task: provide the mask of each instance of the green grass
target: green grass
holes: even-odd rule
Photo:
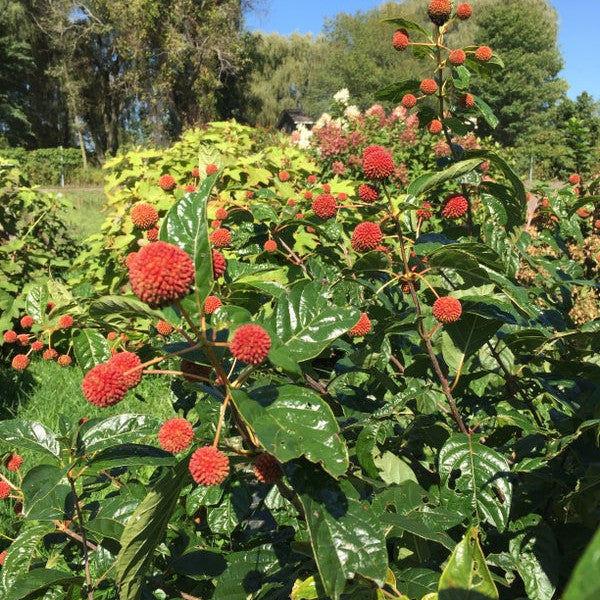
[[[71,201],[73,208],[65,213],[64,217],[69,226],[70,231],[77,241],[82,241],[91,235],[99,232],[105,217],[101,209],[106,200],[103,190],[101,188],[95,189],[84,189],[70,188],[66,187],[58,191],[53,192]]]

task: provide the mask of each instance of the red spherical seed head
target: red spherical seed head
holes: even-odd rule
[[[466,3],[462,3],[458,5],[456,10],[456,14],[459,19],[464,20],[469,19],[472,13],[472,8],[470,4]]]
[[[465,93],[460,96],[458,100],[458,104],[463,108],[465,109],[469,109],[473,107],[474,105],[474,99],[472,95],[468,93]]]
[[[0,480],[0,499],[5,499],[9,497],[11,492],[11,488],[9,484],[6,482],[2,480]]]
[[[67,367],[71,365],[72,361],[71,357],[68,355],[60,355],[57,360],[58,364],[62,367]]]
[[[142,248],[131,262],[129,269],[129,277],[132,288],[136,296],[153,308],[167,306],[187,295],[194,280],[194,265],[188,254],[177,246],[161,241],[157,241]]]
[[[141,381],[142,377],[141,360],[137,354],[126,351],[115,354],[108,360],[108,364],[110,364],[118,369],[122,372],[125,382],[130,389],[137,386]]]
[[[449,20],[452,8],[450,0],[433,0],[429,3],[427,12],[430,19],[435,25],[441,26]]]
[[[197,191],[197,187],[191,184],[185,186],[184,191],[187,193],[192,193]]]
[[[431,203],[423,202],[420,209],[417,209],[416,214],[419,219],[424,220],[430,220],[433,215],[431,208]]]
[[[276,251],[277,249],[277,242],[274,240],[270,239],[265,242],[263,247],[265,251],[271,253]]]
[[[163,320],[159,320],[157,324],[156,325],[157,332],[161,335],[165,336],[169,336],[173,331],[173,326],[169,323]]]
[[[138,253],[136,252],[130,252],[125,258],[125,264],[127,268],[131,268],[132,263],[135,259]]]
[[[314,175],[309,175],[307,178],[307,182],[310,184],[315,184],[317,180],[316,176]]]
[[[9,331],[4,332],[3,337],[4,342],[7,343],[13,343],[17,341],[18,337],[18,336],[16,332],[12,330],[7,330]]]
[[[23,463],[23,459],[20,455],[16,454],[12,454],[9,458],[6,463],[6,468],[10,471],[18,471]]]
[[[463,216],[468,211],[468,202],[465,197],[458,195],[450,195],[445,200],[441,212],[444,217],[448,219],[457,219]]]
[[[408,109],[413,108],[417,103],[417,99],[414,95],[409,93],[404,95],[401,101],[402,106],[403,106]]]
[[[107,335],[107,340],[112,341],[116,340],[118,336],[116,332],[112,331],[114,332],[109,332]]]
[[[217,279],[225,273],[227,265],[227,262],[222,253],[217,250],[212,249],[213,278]]]
[[[194,436],[193,428],[190,422],[183,418],[172,418],[163,423],[158,433],[158,440],[161,447],[166,451],[174,454],[186,450],[192,443]]]
[[[196,450],[190,458],[189,469],[195,482],[201,485],[208,486],[213,486],[218,485],[223,482],[229,473],[229,461],[228,457],[213,446],[205,446]]]
[[[493,52],[490,47],[486,46],[480,46],[475,52],[475,58],[481,62],[485,62],[489,61],[492,57]]]
[[[323,219],[328,219],[335,216],[337,211],[337,201],[334,196],[328,193],[321,193],[312,201],[312,209],[317,216]]]
[[[150,242],[154,242],[158,240],[159,234],[159,228],[155,227],[150,229],[146,232],[146,239]]]
[[[53,348],[49,348],[43,352],[42,356],[43,360],[54,360],[58,355],[57,351]]]
[[[34,323],[34,318],[29,315],[25,315],[20,319],[20,323],[23,328],[27,329],[31,327]]]
[[[5,550],[1,552],[0,553],[0,566],[4,564],[7,553],[7,551]]]
[[[361,313],[360,317],[358,321],[348,332],[351,337],[361,337],[368,334],[371,330],[371,322],[366,313]]]
[[[158,185],[165,191],[172,191],[176,186],[176,182],[173,176],[166,174],[160,177],[158,181]]]
[[[461,49],[456,49],[451,52],[448,57],[448,60],[452,65],[457,66],[461,65],[465,62],[466,58],[466,53]]]
[[[211,222],[211,228],[214,229],[218,229],[220,228],[222,223],[221,220],[216,219]]]
[[[129,387],[121,369],[113,363],[108,362],[96,365],[84,376],[82,383],[82,390],[85,397],[89,402],[99,407],[111,406],[120,402],[128,391]]]
[[[211,163],[207,165],[205,171],[207,176],[209,176],[217,172],[218,170],[217,164]]]
[[[265,329],[258,325],[252,324],[248,324],[240,327],[234,332],[230,345],[230,349],[233,356],[244,363],[256,365],[262,362],[267,358],[271,345],[271,340],[269,335]]]
[[[289,180],[290,178],[290,173],[286,171],[279,171],[278,176],[278,177],[281,182],[285,182]]]
[[[378,180],[384,179],[393,174],[395,167],[393,158],[391,154],[384,150],[375,152],[371,152],[365,155],[363,152],[363,171],[367,179]]]
[[[206,298],[204,305],[204,310],[205,314],[213,314],[217,309],[221,307],[223,303],[219,297],[211,295]]]
[[[246,198],[248,199],[252,199],[254,196],[254,191],[250,190],[247,190],[245,193]]]
[[[442,131],[443,127],[442,122],[436,119],[434,119],[429,123],[428,130],[430,133],[435,135],[440,133]]]
[[[138,203],[133,206],[130,215],[134,226],[142,230],[146,230],[150,229],[156,225],[159,217],[158,212],[155,207],[147,203]]]
[[[28,356],[24,354],[18,354],[13,357],[11,363],[12,367],[17,370],[24,370],[30,365],[30,360]]]
[[[18,334],[17,337],[17,341],[19,345],[25,347],[29,345],[29,335],[27,334]]]
[[[420,89],[423,94],[427,95],[431,95],[436,93],[438,86],[434,79],[429,78],[422,81],[420,85]]]
[[[44,343],[38,339],[31,344],[31,350],[37,352],[43,350],[44,346]]]
[[[462,313],[462,306],[460,301],[456,298],[449,296],[444,296],[437,299],[436,300],[433,305],[433,315],[436,320],[444,324],[455,322],[459,319]]]
[[[326,193],[330,193],[331,191],[331,187],[328,183],[324,183],[322,186],[323,191]]]
[[[216,211],[215,215],[216,219],[223,221],[224,220],[228,217],[228,212],[226,209],[222,208],[218,208]]]
[[[379,196],[378,190],[373,186],[369,184],[361,184],[358,189],[358,195],[361,200],[366,203],[372,203],[378,200]]]
[[[410,42],[406,31],[401,29],[396,30],[393,36],[392,44],[395,49],[399,51],[403,51],[409,46]]]
[[[74,318],[70,315],[64,315],[59,318],[58,326],[62,329],[67,329],[73,326],[74,322]]]
[[[55,303],[51,302],[47,302],[45,313],[48,314],[56,307]]]
[[[343,202],[344,202],[348,199],[348,195],[346,193],[342,192],[339,192],[336,197],[338,201]]]
[[[222,228],[217,228],[210,236],[210,240],[214,247],[219,248],[223,248],[229,246],[231,242],[231,233],[228,229]]]
[[[577,215],[581,218],[585,219],[589,218],[592,214],[590,210],[589,210],[584,207],[580,207],[576,212]]]
[[[200,173],[200,172],[199,168],[196,167],[192,169],[191,173],[192,177],[197,178],[199,177]]]
[[[351,245],[354,250],[358,252],[366,252],[374,249],[381,244],[383,236],[380,227],[376,223],[368,222],[364,222],[357,225],[351,237]]]
[[[257,479],[262,483],[273,484],[280,480],[283,474],[280,463],[275,457],[266,452],[259,455],[256,459],[254,469],[254,473]]]
[[[569,178],[569,183],[571,183],[573,185],[578,185],[581,181],[581,179],[579,175],[577,174],[571,174]]]

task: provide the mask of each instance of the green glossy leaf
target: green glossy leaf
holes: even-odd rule
[[[316,357],[336,339],[344,334],[356,324],[360,316],[360,312],[354,308],[331,306],[321,285],[314,282],[304,281],[293,286],[288,296],[280,298],[273,316],[270,322],[272,329],[276,331],[279,343],[273,345],[275,349],[284,348],[294,361],[299,362]]]
[[[304,580],[297,579],[294,583],[290,597],[290,600],[317,600],[325,595],[325,593],[319,579],[311,576]]]
[[[60,449],[60,445],[53,432],[44,425],[40,423],[21,419],[12,419],[10,420],[0,421],[0,439],[4,441],[9,445],[44,453],[51,456],[55,459],[59,458]]]
[[[431,40],[431,34],[419,24],[410,20],[400,17],[395,17],[393,18],[383,19],[382,22],[392,24],[398,27],[396,28],[404,29],[408,31],[415,31],[420,33],[425,36],[429,40]]]
[[[466,67],[461,65],[456,67],[452,69],[452,78],[455,88],[459,90],[465,90],[469,88],[471,75],[470,71]]]
[[[407,194],[416,197],[446,182],[457,178],[475,169],[483,160],[471,158],[453,164],[445,170],[433,173],[426,173],[414,179],[409,185],[407,189]]]
[[[138,441],[145,436],[152,436],[156,434],[162,422],[157,418],[146,415],[122,414],[102,419],[89,420],[80,427],[80,441],[84,452],[88,454],[106,449],[112,446]]]
[[[161,543],[182,487],[187,484],[190,478],[187,459],[184,459],[162,477],[140,504],[128,521],[121,540],[121,548],[115,564],[115,575],[120,594],[119,599],[124,600],[137,600],[141,597],[142,585],[157,546]]]
[[[251,498],[245,488],[237,481],[232,481],[227,484],[224,496],[217,505],[210,508],[207,514],[207,522],[212,532],[225,535],[230,536],[239,523],[247,514],[250,508]]]
[[[359,494],[347,480],[337,482],[320,469],[307,463],[292,465],[288,472],[293,488],[298,494],[304,509],[312,548],[324,591],[335,600],[339,599],[346,585],[346,581],[359,575],[373,582],[381,588],[386,578],[388,563],[384,532],[379,516],[373,512],[369,503],[359,498]]]
[[[600,529],[599,527],[577,564],[568,583],[564,594],[562,600],[597,600],[600,596],[600,577],[590,575],[600,573]]]
[[[450,509],[454,508],[464,514],[472,514],[476,523],[486,520],[501,531],[507,526],[512,498],[512,485],[509,478],[510,468],[505,458],[494,450],[472,440],[471,436],[456,434],[449,438],[441,449],[439,455],[439,470],[441,481],[441,497],[443,506]]]
[[[130,318],[147,318],[153,321],[159,320],[163,318],[162,312],[151,309],[148,305],[134,296],[116,296],[108,295],[97,299],[90,305],[89,312],[90,317],[101,322],[122,323],[128,323]]]
[[[74,332],[72,337],[74,354],[82,370],[87,371],[99,363],[107,361],[111,356],[109,345],[104,335],[97,330],[93,329],[79,329]]]
[[[422,539],[433,541],[440,544],[451,551],[455,546],[454,540],[444,532],[431,527],[424,523],[421,517],[421,513],[416,513],[405,515],[390,513],[384,513],[381,518],[383,523],[392,526],[397,529],[408,532]]]
[[[374,457],[377,452],[377,443],[385,441],[385,437],[379,433],[384,431],[382,422],[373,422],[362,428],[358,436],[355,449],[357,458],[361,466],[370,477],[377,478],[379,475],[379,470],[374,461]]]
[[[100,452],[90,461],[90,465],[97,469],[105,469],[112,468],[116,466],[124,467],[137,466],[170,466],[174,464],[176,459],[172,454],[154,446],[130,443],[126,443],[107,448]]]
[[[183,249],[193,260],[195,267],[195,281],[196,289],[202,302],[209,295],[213,285],[213,277],[212,262],[207,219],[207,204],[214,186],[219,175],[216,173],[207,177],[200,186],[197,192],[188,194],[175,203],[164,218],[162,222],[159,234],[159,239],[176,245]]]
[[[346,472],[349,462],[347,450],[336,420],[328,404],[310,389],[291,385],[257,387],[248,394],[241,390],[232,390],[234,402],[243,418],[253,430],[263,447],[280,461],[285,462],[304,455],[310,462],[321,463],[326,471],[336,478]]]
[[[34,287],[28,291],[25,302],[25,307],[26,313],[32,317],[36,323],[40,324],[45,318],[48,296],[47,287],[44,285]]]
[[[80,584],[85,580],[82,576],[73,575],[72,573],[53,569],[44,568],[42,569],[34,569],[17,577],[7,595],[5,600],[25,600],[41,593],[53,586],[66,586],[73,583]]]
[[[478,96],[472,94],[474,102],[476,107],[483,117],[489,126],[493,129],[495,129],[499,123],[499,119],[496,116],[491,108],[483,99]]]
[[[482,550],[479,543],[478,532],[477,528],[472,527],[467,532],[462,541],[457,544],[439,580],[438,592],[439,600],[498,600],[499,595],[489,570]]]
[[[391,102],[398,103],[401,101],[403,96],[408,93],[416,93],[418,92],[421,81],[417,79],[409,79],[391,84],[375,92],[375,98],[379,100],[387,100]]]
[[[66,476],[67,468],[43,464],[34,467],[28,471],[22,482],[22,490],[24,495],[23,512],[25,517],[36,520],[44,520],[63,519],[69,510],[71,489]]]
[[[17,577],[29,571],[31,565],[33,560],[36,555],[36,550],[42,538],[47,534],[55,531],[55,525],[50,523],[42,523],[24,527],[16,538],[7,549],[7,552],[3,566],[0,570],[0,600],[5,600],[8,592],[12,588]]]

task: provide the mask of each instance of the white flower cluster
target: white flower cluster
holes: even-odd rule
[[[344,88],[340,90],[335,94],[334,94],[333,98],[336,103],[341,104],[345,106],[347,106],[349,99],[350,96],[348,88]]]
[[[302,149],[308,149],[310,146],[310,140],[312,135],[312,131],[307,128],[304,124],[298,124],[296,131],[293,132],[291,137],[292,145],[296,146]]]
[[[351,105],[346,108],[344,112],[344,116],[349,120],[353,120],[358,118],[361,116],[361,112],[359,108],[355,105]]]

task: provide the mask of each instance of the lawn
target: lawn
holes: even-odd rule
[[[100,231],[100,228],[104,219],[104,215],[101,211],[103,205],[106,199],[102,188],[89,188],[68,187],[64,188],[49,188],[46,190],[72,201],[73,208],[65,213],[65,219],[77,241],[82,241],[91,235]]]

